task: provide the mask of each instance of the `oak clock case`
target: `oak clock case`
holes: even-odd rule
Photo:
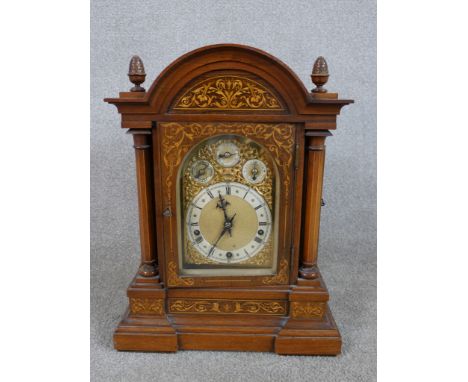
[[[135,151],[141,251],[141,264],[127,291],[129,306],[114,333],[114,347],[119,350],[172,352],[180,350],[212,350],[271,351],[280,354],[335,355],[341,352],[341,337],[328,306],[329,295],[317,263],[325,147],[325,140],[336,127],[336,119],[342,107],[353,102],[339,97],[323,88],[329,77],[327,63],[323,57],[317,58],[312,68],[311,78],[315,87],[310,93],[289,67],[273,56],[254,48],[232,44],[221,44],[201,48],[186,54],[167,67],[147,90],[142,86],[146,78],[143,62],[137,55],[131,58],[128,76],[133,85],[130,91],[104,101],[116,105],[121,116],[121,124],[133,137]]]

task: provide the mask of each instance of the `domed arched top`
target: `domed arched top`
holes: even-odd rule
[[[227,119],[229,114],[239,118],[239,114],[246,115],[258,114],[272,117],[276,115],[286,117],[304,116],[314,114],[338,114],[341,107],[353,101],[348,100],[328,99],[313,97],[293,71],[284,63],[275,57],[257,48],[235,44],[217,44],[203,47],[184,54],[163,70],[146,92],[120,93],[120,98],[110,98],[105,101],[116,105],[122,114],[174,115],[179,114],[211,114],[222,113]]]
[[[160,112],[166,112],[177,102],[178,95],[183,97],[179,92],[190,93],[190,84],[199,85],[204,81],[206,86],[210,79],[221,80],[217,87],[236,87],[235,83],[227,81],[238,79],[237,86],[242,87],[244,84],[246,89],[254,89],[255,94],[265,94],[267,99],[263,104],[268,105],[268,99],[273,100],[268,111],[282,113],[286,110],[293,112],[299,110],[309,101],[310,95],[300,80],[288,66],[273,56],[256,48],[234,44],[219,44],[200,48],[187,53],[176,60],[167,67],[153,83],[148,90],[148,100]],[[166,84],[170,84],[170,92],[160,91],[167,88]],[[265,109],[254,105],[251,110]],[[184,109],[179,102],[179,110]],[[166,93],[160,99],[161,93]],[[173,106],[177,110],[177,105]]]

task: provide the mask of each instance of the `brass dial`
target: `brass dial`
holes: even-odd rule
[[[214,170],[212,166],[208,161],[204,160],[198,160],[192,165],[191,170],[191,174],[193,178],[197,181],[201,183],[206,183],[210,181],[213,177],[214,173]]]
[[[218,163],[225,167],[232,167],[236,165],[240,159],[239,147],[235,143],[231,141],[222,141],[217,144],[215,155]]]
[[[233,182],[226,183],[222,182],[203,189],[194,198],[187,212],[186,221],[190,239],[194,248],[203,256],[217,263],[236,263],[253,257],[267,244],[271,231],[272,217],[270,209],[261,195],[253,189],[243,184]]]
[[[251,159],[246,162],[243,167],[242,172],[244,178],[250,183],[254,184],[261,183],[265,178],[267,172],[267,168],[265,164],[261,160],[255,159]]]

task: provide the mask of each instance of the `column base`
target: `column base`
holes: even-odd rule
[[[310,267],[301,267],[299,270],[299,275],[303,278],[309,280],[317,279],[319,276],[319,272],[317,267],[316,266],[312,266]]]

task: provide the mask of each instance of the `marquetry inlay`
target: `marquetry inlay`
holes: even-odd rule
[[[208,314],[212,313],[225,314],[248,314],[271,315],[285,315],[287,312],[287,302],[279,300],[278,301],[262,300],[237,300],[187,299],[169,299],[168,307],[169,313],[203,313]]]
[[[326,303],[322,302],[304,302],[290,302],[291,317],[297,319],[307,319],[316,318],[318,319],[322,318],[325,311]]]
[[[177,264],[173,261],[168,262],[168,285],[171,286],[190,286],[194,284],[194,279],[192,278],[187,277],[183,278],[178,276],[177,268]]]
[[[286,284],[288,281],[288,262],[286,259],[282,259],[280,263],[278,274],[272,277],[267,277],[263,278],[262,282],[267,285],[274,284]]]
[[[268,89],[260,83],[250,78],[239,76],[228,75],[210,77],[199,82],[184,92],[177,100],[173,110],[274,110],[283,111],[285,108],[277,97]]]
[[[144,298],[130,298],[130,309],[131,313],[136,314],[147,314],[162,315],[164,312],[164,299]]]

